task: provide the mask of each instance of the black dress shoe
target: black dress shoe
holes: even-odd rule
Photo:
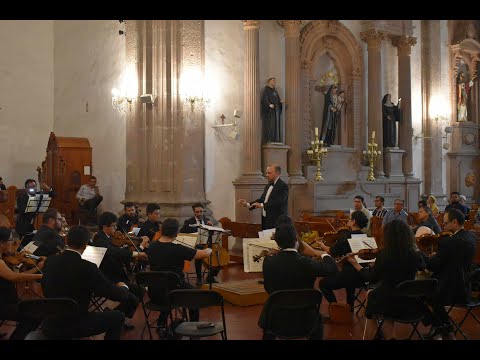
[[[200,287],[200,285],[201,287],[203,283],[202,279],[197,279],[196,284],[196,286]]]
[[[438,337],[442,335],[442,329],[437,327],[432,326],[429,332],[425,334],[422,334],[422,339],[427,340],[431,340]]]

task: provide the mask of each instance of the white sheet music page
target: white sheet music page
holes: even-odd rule
[[[25,247],[24,245],[23,251],[24,249],[27,253],[31,253],[32,254],[37,250],[38,246],[33,243],[35,242],[31,241]]]
[[[197,240],[197,235],[196,233],[191,236],[187,234],[179,234],[173,242],[173,243],[181,245],[187,247],[195,248],[195,247]]]
[[[349,244],[352,252],[355,253],[362,249],[378,248],[374,238],[372,237],[363,237],[359,238],[352,238],[348,239]],[[358,263],[366,263],[373,262],[376,260],[374,259],[370,260],[366,260],[360,259],[357,254],[355,257]]]
[[[107,248],[102,247],[98,247],[87,245],[86,249],[85,250],[82,255],[82,259],[89,261],[93,263],[99,267],[102,261],[107,250]]]
[[[215,227],[207,225],[201,225],[200,227],[203,229],[215,231],[222,232],[226,232],[228,231],[224,229],[219,227]]]
[[[271,240],[272,238],[272,236],[275,232],[275,228],[271,228],[273,229],[269,229],[263,230],[263,237],[267,240]]]
[[[278,246],[274,240],[269,240],[253,238],[243,238],[243,254],[244,272],[263,272],[263,263],[264,257],[261,257],[258,262],[254,262],[254,256],[258,256],[261,255],[262,251],[267,250],[273,248],[277,248]]]

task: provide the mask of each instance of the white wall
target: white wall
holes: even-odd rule
[[[55,21],[54,26],[55,51],[54,49],[55,79],[54,131],[57,136],[87,137],[92,148],[92,173],[96,176],[100,191],[104,198],[102,209],[116,212],[123,207],[120,203],[125,194],[126,170],[125,114],[114,110],[111,105],[111,88],[119,88],[125,67],[125,36],[119,36],[118,31],[122,28],[117,20],[77,20],[75,21]]]
[[[37,178],[36,168],[45,158],[48,139],[53,126],[53,21],[49,20],[37,21],[11,21],[1,20],[0,25],[0,143],[0,174],[7,186],[12,185],[23,188],[24,181],[28,178]]]

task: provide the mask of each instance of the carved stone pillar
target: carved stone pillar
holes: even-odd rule
[[[300,42],[299,37],[302,20],[282,20],[278,22],[284,27],[285,43],[285,64],[286,84],[285,82],[286,92],[285,120],[286,126],[286,143],[290,148],[288,155],[288,170],[291,181],[298,182],[297,180],[305,182],[301,167],[302,131],[301,111],[300,107],[302,86],[301,88],[300,57]]]
[[[381,101],[382,97],[381,90],[381,43],[385,36],[381,31],[373,30],[373,29],[361,33],[361,39],[367,43],[368,55],[368,129],[367,140],[370,140],[373,131],[375,131],[376,135],[375,139],[379,149],[382,149],[382,154],[377,160],[375,168],[375,178],[384,178],[383,163],[383,136],[382,113],[382,108]]]
[[[397,48],[398,60],[398,95],[401,99],[401,114],[402,120],[399,125],[399,147],[406,151],[403,157],[403,162],[402,166],[404,175],[406,177],[414,177],[413,168],[412,139],[412,120],[411,97],[411,67],[410,63],[411,47],[416,44],[416,38],[408,36],[398,36],[392,38],[392,44]]]

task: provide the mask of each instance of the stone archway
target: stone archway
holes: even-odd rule
[[[303,151],[310,147],[310,132],[313,127],[311,102],[314,89],[312,83],[312,72],[317,60],[326,54],[331,58],[336,68],[340,84],[346,95],[347,106],[345,116],[347,123],[352,125],[345,131],[346,135],[341,143],[342,147],[360,148],[361,124],[365,123],[363,114],[360,110],[361,98],[361,79],[363,72],[362,50],[351,32],[337,20],[315,20],[305,26],[302,30],[300,36],[300,58],[302,66],[303,96],[302,100],[303,118]]]

